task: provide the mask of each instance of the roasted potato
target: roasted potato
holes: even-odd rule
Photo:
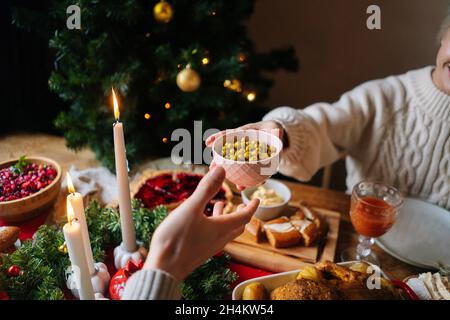
[[[307,267],[303,267],[299,273],[298,273],[296,278],[297,280],[304,279],[310,280],[318,282],[323,281],[324,279],[321,272],[314,267],[312,266],[305,266]]]
[[[367,269],[369,265],[363,262],[355,262],[357,263],[353,263],[349,268],[354,271],[364,274],[368,273],[367,272]]]
[[[261,283],[257,282],[253,282],[248,285],[244,288],[244,291],[242,296],[242,300],[262,300],[266,298],[266,291],[264,287]]]

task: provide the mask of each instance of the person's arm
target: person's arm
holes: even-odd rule
[[[170,274],[160,269],[144,269],[134,273],[128,280],[122,297],[123,300],[177,300],[181,298],[180,289],[180,282]]]
[[[394,76],[383,80],[377,80],[366,83],[346,93],[334,104],[318,103],[301,110],[294,109],[289,107],[280,107],[270,112],[264,117],[263,121],[275,121],[281,125],[286,136],[287,134],[288,147],[282,151],[280,166],[280,172],[302,181],[308,181],[321,167],[331,164],[339,158],[340,151],[345,151],[351,154],[353,148],[358,147],[362,143],[369,145],[371,138],[377,134],[371,127],[381,128],[386,119],[392,113],[394,108],[399,105],[404,91],[399,82]]]
[[[213,214],[209,217],[204,215],[205,206],[219,191],[225,178],[225,170],[218,165],[208,173],[200,182],[194,193],[176,209],[170,213],[156,230],[151,240],[149,254],[145,262],[143,269],[133,274],[128,281],[122,299],[180,299],[179,285],[187,276],[209,258],[221,250],[230,241],[240,235],[259,205],[259,200],[254,199],[247,205],[240,204],[234,213],[223,214],[224,202],[218,202],[214,205]]]

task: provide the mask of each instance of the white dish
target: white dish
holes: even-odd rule
[[[380,247],[393,256],[409,264],[419,267],[436,269],[438,261],[446,265],[450,265],[450,213],[444,209],[435,205],[416,199],[406,197],[403,207],[401,208],[396,221],[391,230],[381,237],[375,240]]]
[[[233,291],[232,296],[232,300],[241,300],[243,292],[246,286],[251,283],[256,282],[261,283],[268,292],[272,291],[276,288],[296,279],[296,277],[300,270],[293,270],[295,271],[290,271],[271,275],[250,279],[243,282],[236,286]],[[339,265],[345,266],[349,266],[359,261],[350,261],[346,262],[336,263]],[[380,269],[380,275],[388,280],[390,280],[385,273]]]
[[[254,215],[258,219],[266,221],[278,217],[282,212],[282,211],[287,205],[291,198],[291,193],[289,189],[286,185],[281,182],[272,179],[268,179],[262,186],[266,187],[268,189],[272,189],[276,191],[284,201],[278,205],[266,206],[259,205]],[[250,203],[250,198],[253,193],[258,187],[251,187],[247,188],[241,192],[242,199],[244,204]]]

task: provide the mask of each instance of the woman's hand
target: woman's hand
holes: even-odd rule
[[[274,121],[259,121],[261,122],[251,123],[231,130],[241,130],[249,129],[260,130],[275,134],[282,140],[284,131],[282,127],[278,122]],[[205,143],[208,147],[212,147],[215,140],[223,135],[228,131],[229,132],[230,130],[224,130],[226,131],[221,131],[208,137]],[[241,191],[246,188],[243,186],[236,185],[236,188]],[[210,167],[212,169],[217,165],[212,160]]]
[[[224,202],[217,202],[214,207],[212,216],[208,217],[204,215],[205,206],[215,195],[220,189],[225,178],[225,172],[222,167],[216,166],[202,179],[192,196],[185,201],[176,209],[170,213],[157,229],[152,237],[149,254],[144,265],[144,269],[160,269],[173,275],[177,280],[182,281],[207,259],[221,250],[225,245],[243,232],[245,227],[259,205],[259,200],[252,200],[247,206],[241,205],[232,214],[223,214]]]

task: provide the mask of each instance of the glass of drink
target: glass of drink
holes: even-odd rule
[[[403,203],[403,198],[400,192],[396,188],[375,182],[362,181],[354,186],[352,193],[351,200],[350,217],[352,224],[359,236],[359,242],[356,248],[348,249],[342,252],[341,257],[342,261],[361,260],[380,265],[379,260],[373,252],[371,248],[375,241],[374,239],[383,235],[391,228],[395,221],[399,210]]]

